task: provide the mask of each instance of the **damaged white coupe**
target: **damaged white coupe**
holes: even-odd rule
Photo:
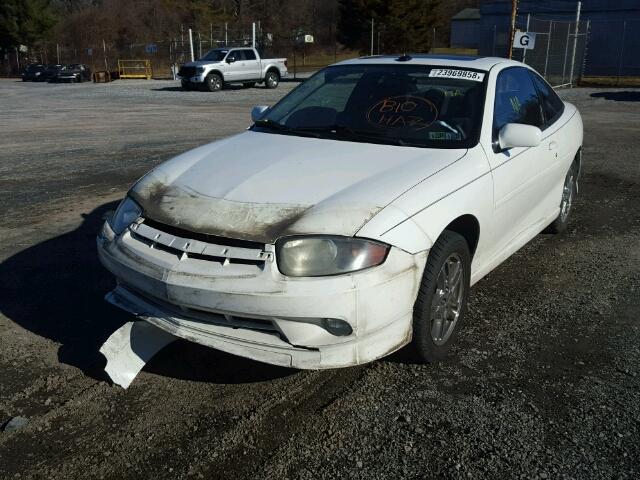
[[[131,355],[139,359],[120,383],[126,386],[152,353],[177,337],[255,360],[288,367],[316,369],[357,365],[383,357],[411,342],[424,361],[443,359],[463,324],[469,288],[545,228],[558,233],[565,230],[578,187],[583,132],[580,114],[573,105],[563,102],[546,82],[527,65],[499,58],[417,56],[367,57],[335,64],[315,74],[272,107],[254,107],[252,126],[244,133],[194,149],[160,165],[136,183],[97,237],[100,260],[117,278],[117,286],[106,299],[136,316],[145,328],[124,327],[103,346],[111,375]],[[135,346],[134,331],[153,339]]]

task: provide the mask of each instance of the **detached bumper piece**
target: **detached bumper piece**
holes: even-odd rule
[[[99,350],[108,361],[104,369],[114,383],[126,389],[132,382],[143,367],[157,352],[176,339],[176,337],[146,322],[137,321],[127,323],[113,333]]]

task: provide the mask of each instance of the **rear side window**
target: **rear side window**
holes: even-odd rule
[[[544,123],[541,106],[538,95],[527,69],[520,67],[512,67],[504,70],[499,73],[496,84],[496,93],[494,107],[494,138],[506,123],[517,123],[531,125],[542,128]]]
[[[550,125],[561,116],[564,109],[564,104],[555,91],[538,75],[535,72],[529,71],[531,77],[539,95],[545,119],[545,127]]]
[[[256,58],[255,54],[253,50],[244,50],[245,58],[247,60],[255,60]]]

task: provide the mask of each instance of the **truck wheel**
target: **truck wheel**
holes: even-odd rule
[[[544,233],[552,233],[556,234],[565,233],[568,227],[569,217],[572,205],[577,195],[578,169],[576,162],[573,162],[565,178],[560,205],[560,211],[558,216],[544,231]]]
[[[267,72],[265,78],[265,84],[266,88],[270,89],[274,89],[278,86],[280,79],[280,78],[279,74],[275,71],[271,70],[272,71]]]
[[[255,82],[245,82],[247,83],[243,83],[243,87],[246,88],[251,88],[255,86]]]
[[[420,359],[427,362],[434,362],[445,358],[463,323],[466,311],[468,294],[470,286],[470,273],[471,257],[468,245],[464,237],[454,232],[445,230],[430,251],[414,308],[413,331],[413,345]]]
[[[205,84],[207,89],[212,92],[221,90],[223,85],[222,77],[216,73],[210,73],[205,80]]]

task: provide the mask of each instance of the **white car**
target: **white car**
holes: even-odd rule
[[[499,58],[407,55],[367,57],[338,63],[318,72],[272,107],[255,107],[252,114],[255,123],[244,133],[191,150],[155,168],[135,184],[98,236],[99,257],[119,282],[106,299],[172,335],[241,356],[273,364],[309,369],[351,366],[383,357],[412,342],[424,361],[443,359],[463,323],[469,288],[545,228],[558,232],[564,231],[578,189],[583,131],[581,116],[574,106],[563,101],[537,73],[524,64]]]

